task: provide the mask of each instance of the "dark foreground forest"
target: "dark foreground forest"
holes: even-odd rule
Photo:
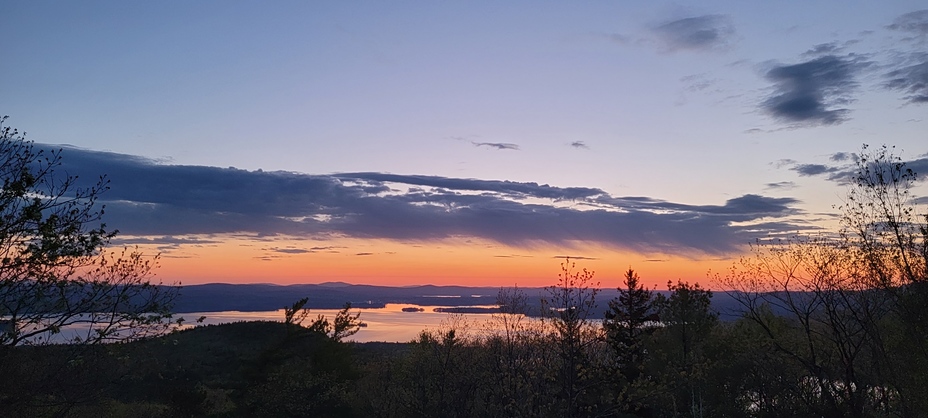
[[[559,286],[553,286],[545,303],[553,314],[538,322],[516,313],[494,314],[495,332],[451,320],[439,330],[423,331],[416,341],[405,343],[355,343],[343,341],[357,329],[359,319],[352,315],[306,321],[308,312],[294,304],[283,322],[247,322],[195,328],[129,343],[94,345],[51,345],[4,348],[0,384],[1,416],[185,417],[189,416],[398,417],[554,417],[575,416],[652,417],[780,417],[784,416],[865,417],[924,417],[928,407],[923,391],[928,381],[924,334],[911,337],[922,325],[886,316],[878,325],[882,340],[876,342],[858,315],[827,299],[832,296],[874,301],[876,294],[794,294],[796,306],[802,302],[810,315],[796,317],[788,310],[776,315],[767,303],[738,321],[720,322],[710,308],[711,292],[689,283],[672,284],[669,298],[643,289],[631,270],[619,297],[608,302],[607,318],[603,323],[587,320],[596,292],[588,272],[573,272],[566,266]],[[505,311],[516,310],[526,301],[517,290],[503,289],[499,295]],[[776,299],[783,295],[753,295]]]

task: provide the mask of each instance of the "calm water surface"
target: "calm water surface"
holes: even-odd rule
[[[348,340],[360,342],[382,341],[387,342],[408,342],[416,339],[422,330],[438,330],[451,323],[466,324],[470,333],[479,333],[494,328],[490,314],[457,314],[434,312],[434,308],[448,308],[448,306],[429,306],[405,304],[387,304],[384,308],[370,309],[351,309],[352,313],[360,312],[360,321],[368,325]],[[284,309],[272,311],[244,312],[236,311],[179,313],[174,317],[184,317],[186,324],[181,328],[213,324],[219,324],[243,321],[284,321]],[[339,309],[311,309],[306,324],[321,314],[332,319]],[[424,308],[422,312],[402,312],[403,307]],[[194,322],[202,316],[206,318],[200,325]],[[491,308],[497,305],[484,305],[479,307]]]

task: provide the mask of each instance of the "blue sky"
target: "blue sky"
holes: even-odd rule
[[[314,245],[289,243],[289,255],[326,247],[325,240],[372,238],[405,245],[463,245],[471,237],[499,246],[493,251],[557,254],[578,250],[579,240],[624,253],[620,268],[640,259],[732,255],[753,238],[824,225],[845,192],[840,176],[863,143],[895,145],[903,157],[928,176],[928,10],[921,2],[700,2],[696,4],[657,2],[256,2],[8,2],[1,7],[0,32],[5,51],[0,66],[0,113],[37,143],[69,145],[64,158],[72,173],[110,174],[112,221],[129,241],[162,240],[177,254],[197,254],[192,242],[222,242],[227,236],[318,240]]]

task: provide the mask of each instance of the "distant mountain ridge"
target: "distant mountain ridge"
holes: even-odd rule
[[[337,282],[328,282],[319,284],[302,284],[286,285],[264,284],[232,284],[218,283],[184,286],[180,288],[180,294],[175,304],[175,312],[229,311],[227,310],[252,311],[262,311],[280,309],[304,297],[309,299],[307,306],[311,308],[324,309],[341,308],[347,301],[357,308],[379,308],[388,303],[402,303],[445,306],[478,305],[495,304],[499,287],[438,286],[430,285],[402,287],[359,285]],[[528,295],[543,292],[541,288],[525,289]]]
[[[399,287],[367,285],[357,285],[341,282],[326,282],[318,284],[277,285],[273,284],[237,284],[215,283],[181,287],[173,310],[178,313],[230,311],[267,311],[281,309],[304,297],[309,299],[306,306],[312,309],[335,309],[343,307],[346,302],[350,302],[354,308],[381,308],[390,303],[448,307],[494,305],[501,287],[480,287],[428,285]],[[714,292],[713,307],[721,314],[723,319],[737,318],[737,302],[725,292]],[[541,298],[548,293],[543,287],[520,288],[527,296],[530,314],[538,315]],[[614,288],[600,290],[597,296],[598,311],[594,317],[601,318],[610,301],[618,295],[618,291]]]

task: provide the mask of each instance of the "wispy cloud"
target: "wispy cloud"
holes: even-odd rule
[[[885,76],[887,80],[884,85],[888,89],[899,91],[903,93],[903,100],[909,103],[916,104],[923,104],[928,103],[928,53],[915,53],[903,59],[896,69],[887,72]]]
[[[720,205],[690,205],[643,197],[617,197],[595,188],[550,186],[536,183],[374,173],[350,173],[334,175],[314,175],[286,172],[249,171],[230,168],[166,165],[129,155],[65,148],[63,170],[89,180],[105,172],[112,180],[111,189],[100,198],[106,206],[106,222],[122,231],[125,236],[159,237],[237,234],[259,238],[279,236],[306,237],[323,240],[332,237],[377,238],[410,242],[469,238],[478,238],[516,247],[599,245],[617,249],[688,254],[718,254],[732,251],[756,237],[796,231],[802,227],[787,220],[798,212],[796,199],[746,195],[734,198]],[[272,248],[272,254],[285,255],[332,249],[323,245],[312,248]]]
[[[904,14],[896,18],[887,28],[905,35],[897,42],[904,49],[893,54],[891,61],[887,66],[889,70],[884,74],[885,81],[883,87],[903,93],[902,99],[910,104],[923,104],[928,103],[928,53],[925,48],[928,43],[928,8]],[[908,44],[908,50],[904,46]]]
[[[520,148],[518,144],[510,143],[504,143],[482,142],[473,142],[472,140],[472,144],[477,147],[483,147],[494,148],[500,150],[519,150]]]
[[[684,84],[684,89],[686,92],[695,93],[704,92],[716,85],[719,80],[707,78],[707,74],[693,74],[680,78],[680,82]]]
[[[636,41],[631,37],[627,35],[618,33],[608,33],[600,35],[608,40],[620,45],[627,45],[631,44]]]
[[[828,159],[837,164],[799,163],[788,159],[786,163],[778,164],[778,168],[785,166],[788,170],[793,171],[802,176],[824,176],[826,180],[841,183],[847,183],[856,175],[858,168],[857,164],[858,158],[856,154],[845,152],[838,152],[831,155]],[[922,156],[919,158],[903,161],[905,168],[911,169],[917,174],[916,181],[925,181],[928,177],[928,156]]]
[[[581,141],[575,141],[570,143],[570,146],[574,148],[581,149],[589,149],[589,147],[585,142]]]
[[[765,184],[765,188],[769,190],[790,190],[795,188],[798,186],[794,182],[788,181],[784,181],[780,182],[769,183]]]
[[[121,237],[117,236],[113,242],[121,246],[132,245],[149,245],[154,244],[166,246],[195,245],[201,245],[218,244],[223,242],[212,238],[196,237],[154,236],[134,237]]]
[[[292,247],[283,248],[275,247],[265,249],[265,250],[277,253],[288,254],[303,254],[310,253],[313,251],[305,249]]]
[[[598,258],[592,257],[583,256],[567,255],[557,255],[552,258],[558,259],[562,259],[581,260],[598,260]]]
[[[707,50],[720,49],[728,46],[732,40],[735,30],[731,17],[724,15],[704,15],[702,16],[690,17],[671,21],[656,27],[654,31],[663,42],[666,48],[671,51],[682,50]]]
[[[828,55],[834,55],[843,51],[843,47],[839,46],[837,42],[830,42],[816,45],[811,48],[802,54],[802,56],[807,58],[823,56]]]
[[[851,160],[855,158],[854,153],[842,152],[837,152],[829,156],[829,160],[835,162],[843,162]]]
[[[594,197],[607,194],[602,190],[597,188],[575,187],[556,187],[545,184],[540,185],[532,182],[521,182],[452,178],[436,176],[412,175],[401,175],[371,172],[366,173],[348,173],[336,174],[335,177],[342,179],[348,179],[434,187],[453,190],[476,191],[488,191],[503,194],[510,197],[525,198],[531,197],[561,200],[575,200]]]
[[[887,26],[888,29],[899,31],[910,34],[919,40],[924,41],[928,38],[928,9],[925,9],[904,14],[896,18],[893,23]]]
[[[834,173],[841,170],[837,167],[829,166],[821,164],[797,164],[790,169],[794,171],[803,176],[813,176],[830,173]]]

